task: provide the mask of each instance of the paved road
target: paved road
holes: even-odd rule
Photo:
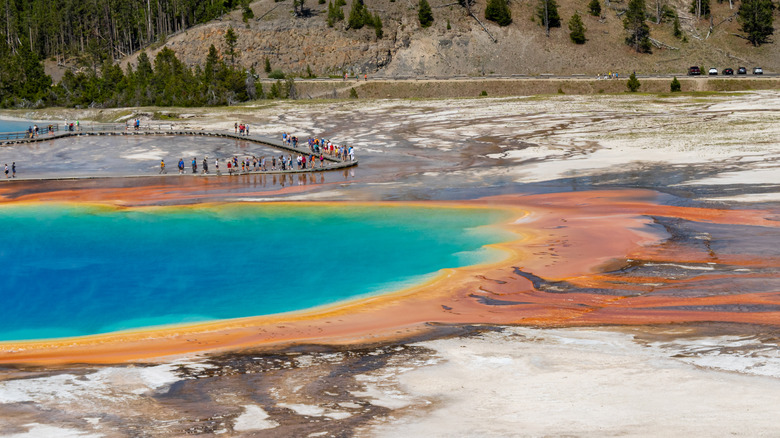
[[[575,74],[567,75],[545,74],[533,75],[514,74],[510,75],[496,75],[474,76],[459,75],[451,76],[399,76],[395,77],[373,76],[368,76],[368,81],[409,81],[432,80],[450,81],[469,80],[516,80],[525,79],[529,80],[548,79],[571,79],[594,80],[598,79],[595,75]],[[711,79],[737,79],[741,80],[750,79],[774,78],[780,77],[780,73],[765,73],[762,75],[755,75],[751,74],[743,75],[724,75],[720,74],[711,76],[705,74],[698,76],[688,76],[686,71],[681,73],[659,74],[637,74],[637,78],[654,79],[670,79],[674,77],[690,77],[704,80]],[[295,78],[296,81],[329,82],[345,82],[342,78]],[[350,77],[346,82],[352,82],[356,81],[361,82],[363,78]],[[618,72],[621,79],[629,77],[630,73],[626,73]],[[259,79],[264,82],[275,82],[276,79],[264,78]]]

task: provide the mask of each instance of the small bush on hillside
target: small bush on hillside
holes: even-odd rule
[[[374,18],[374,24],[375,34],[377,38],[377,39],[381,39],[383,36],[383,26],[381,18],[377,15]]]
[[[598,17],[601,13],[601,6],[599,0],[591,0],[589,4],[588,3],[589,13],[590,15]]]
[[[418,8],[418,19],[420,23],[421,27],[426,28],[431,26],[434,20],[431,8],[427,0],[420,0]]]
[[[268,77],[272,79],[284,79],[285,77],[285,75],[283,71],[279,70],[274,70],[268,74]]]
[[[501,26],[506,26],[512,23],[511,11],[509,9],[506,0],[488,0],[487,6],[485,12],[485,18],[495,22]]]
[[[358,95],[355,89],[354,88],[350,88],[350,98],[357,99],[358,97]]]

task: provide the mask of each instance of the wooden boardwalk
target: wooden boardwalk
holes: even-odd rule
[[[307,148],[296,148],[281,141],[258,135],[243,135],[221,131],[211,131],[188,129],[162,129],[158,126],[155,130],[142,127],[138,130],[124,125],[104,125],[94,126],[82,125],[79,130],[71,131],[55,131],[32,138],[26,137],[19,138],[19,133],[6,134],[6,138],[0,141],[0,145],[26,144],[31,143],[51,141],[63,138],[85,136],[151,136],[155,135],[162,136],[200,136],[224,138],[251,142],[279,150],[308,156],[313,153]],[[255,174],[259,173],[266,174],[289,174],[319,172],[349,168],[358,165],[358,160],[341,160],[336,157],[325,154],[323,159],[328,163],[323,167],[315,167],[303,169],[277,170],[249,172],[233,171],[233,175]],[[178,175],[177,169],[173,167],[168,175]],[[221,175],[228,175],[225,168]],[[214,176],[214,173],[201,176]],[[149,175],[131,175],[135,176],[151,176]]]

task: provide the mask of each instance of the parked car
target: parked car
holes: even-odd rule
[[[718,71],[717,68],[713,68],[715,67],[711,68],[710,68],[708,72],[708,75],[718,75]]]
[[[722,71],[723,76],[724,75],[733,75],[734,73],[733,69],[729,68],[727,68]]]
[[[690,66],[688,70],[688,75],[692,76],[695,75],[701,75],[701,71],[699,67],[697,66]]]
[[[745,67],[739,67],[737,71],[738,76],[739,75],[743,75],[747,74],[747,71]]]
[[[756,75],[762,75],[763,73],[763,71],[761,67],[754,67],[753,70],[753,74]]]

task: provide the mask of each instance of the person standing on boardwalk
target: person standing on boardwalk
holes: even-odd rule
[[[219,168],[219,161],[218,157],[215,161],[215,169],[216,175],[220,176],[221,174]]]
[[[234,133],[238,134],[238,124],[236,121],[234,124]]]
[[[12,178],[15,178],[16,172],[16,165],[14,161],[12,164]]]
[[[205,157],[203,160],[203,172],[204,174],[208,174],[208,163],[207,158],[209,157]]]
[[[9,168],[7,162],[5,165],[5,176],[7,180],[9,177]]]
[[[160,167],[160,174],[164,174],[166,173],[165,169],[165,165],[164,160],[161,160]]]
[[[184,172],[184,163],[183,158],[180,158],[180,160],[178,164],[179,174],[183,174]]]
[[[193,157],[192,163],[192,173],[195,174],[197,173],[197,161],[196,157]]]

